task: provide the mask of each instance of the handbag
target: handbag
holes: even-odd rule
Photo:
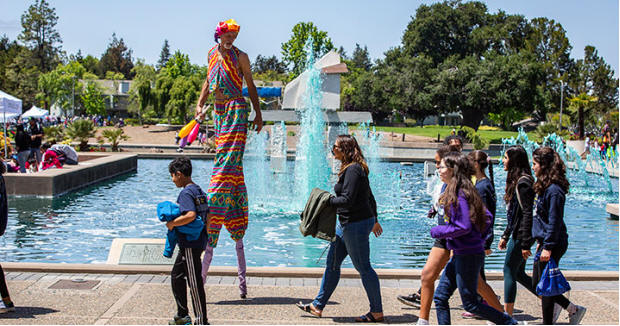
[[[540,280],[536,287],[536,294],[547,297],[559,295],[571,290],[570,284],[568,282],[561,272],[557,264],[552,257],[550,258],[543,272]]]

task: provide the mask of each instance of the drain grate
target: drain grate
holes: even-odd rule
[[[57,289],[80,290],[88,290],[92,289],[100,283],[100,281],[92,280],[75,279],[71,280],[62,279],[49,286],[49,289]]]

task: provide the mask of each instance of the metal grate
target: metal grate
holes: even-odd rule
[[[92,289],[100,283],[100,281],[92,280],[75,279],[71,280],[62,279],[49,286],[49,289],[57,289],[80,290],[88,290]]]

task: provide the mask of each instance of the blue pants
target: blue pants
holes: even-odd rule
[[[447,325],[451,324],[449,300],[453,293],[458,288],[463,305],[466,311],[477,315],[499,325],[514,325],[518,322],[505,313],[500,312],[489,306],[480,303],[477,299],[477,284],[480,271],[484,261],[484,253],[480,254],[462,255],[454,255],[448,263],[444,270],[434,294],[434,301],[436,308],[438,323],[442,325]]]
[[[375,222],[374,217],[357,222],[351,222],[341,226],[339,222],[336,228],[336,240],[330,243],[329,249],[326,262],[326,268],[322,280],[319,292],[313,303],[316,308],[323,310],[339,282],[341,266],[344,259],[349,255],[355,268],[359,273],[365,290],[370,303],[370,311],[376,313],[383,312],[382,307],[379,279],[376,273],[370,264],[369,249],[369,236]]]

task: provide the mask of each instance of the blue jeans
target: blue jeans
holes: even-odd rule
[[[489,306],[481,303],[477,299],[477,284],[480,271],[484,261],[484,253],[479,254],[461,255],[454,255],[446,266],[434,295],[434,301],[436,308],[438,323],[442,325],[447,325],[451,324],[449,300],[453,293],[458,288],[464,308],[467,311],[482,317],[498,325],[512,325],[517,324],[517,321],[505,313],[500,312]]]
[[[359,273],[365,290],[370,303],[370,311],[376,313],[383,312],[382,307],[379,279],[376,273],[370,263],[369,236],[373,227],[375,222],[374,217],[357,222],[351,222],[342,226],[338,223],[336,229],[336,240],[330,243],[326,264],[319,292],[313,303],[316,308],[323,310],[339,282],[341,266],[344,259],[349,255],[355,268]]]

